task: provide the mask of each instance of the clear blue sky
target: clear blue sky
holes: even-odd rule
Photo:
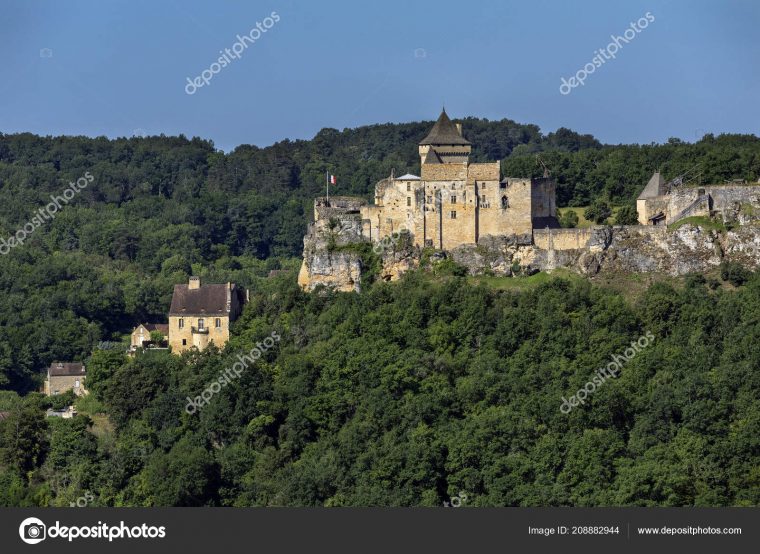
[[[545,133],[562,126],[593,135],[606,142],[660,142],[674,136],[690,141],[706,132],[760,133],[760,4],[757,0],[581,1],[540,0],[506,1],[291,1],[83,0],[0,0],[0,132],[126,137],[135,133],[199,136],[210,139],[224,151],[246,143],[263,146],[282,139],[310,138],[323,127],[345,128],[374,123],[435,119],[443,102],[452,117],[473,116],[538,124]],[[595,52],[649,11],[655,20],[569,95],[559,94],[560,78],[568,78],[592,59]],[[197,76],[237,41],[236,35],[247,33],[275,10],[281,20],[191,96],[185,93],[186,78]]]

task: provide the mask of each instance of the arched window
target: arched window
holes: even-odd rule
[[[501,203],[502,209],[507,209],[509,206],[508,198],[505,194],[501,199]]]

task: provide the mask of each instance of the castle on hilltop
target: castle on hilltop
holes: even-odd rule
[[[361,217],[362,235],[371,241],[376,242],[402,231],[407,231],[417,246],[448,250],[464,244],[477,244],[481,237],[513,235],[530,244],[533,227],[556,226],[555,183],[550,177],[536,179],[507,177],[501,178],[499,161],[480,163],[470,162],[471,144],[462,134],[461,124],[452,123],[444,109],[429,133],[419,144],[421,176],[406,174],[399,177],[393,175],[378,182],[375,188],[374,204],[369,204],[361,198],[345,197],[317,198],[315,202],[315,220],[358,213]]]
[[[304,255],[298,281],[304,290],[312,290],[321,285],[343,291],[359,290],[365,265],[359,245],[369,243],[381,259],[380,278],[393,281],[405,272],[422,265],[424,248],[439,250],[436,259],[450,257],[473,274],[515,275],[566,267],[592,276],[604,268],[624,272],[663,272],[680,275],[690,271],[704,271],[729,259],[754,267],[760,265],[760,186],[733,181],[722,185],[690,186],[683,175],[668,182],[656,171],[636,201],[639,225],[596,226],[581,228],[560,228],[557,220],[556,185],[546,172],[542,178],[501,177],[500,162],[470,162],[471,144],[463,135],[461,125],[451,121],[444,109],[426,137],[419,142],[420,175],[392,175],[376,183],[373,204],[362,198],[344,196],[315,198],[313,219],[304,238]],[[716,225],[699,227],[705,218],[725,222],[725,232],[715,232]]]

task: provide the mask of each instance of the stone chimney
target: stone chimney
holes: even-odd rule
[[[196,276],[191,276],[189,280],[188,289],[191,290],[195,290],[200,288],[201,286],[201,281],[200,277]]]
[[[462,125],[461,123],[457,123],[455,124],[458,132],[461,137],[462,135]]]

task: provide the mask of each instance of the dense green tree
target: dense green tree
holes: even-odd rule
[[[606,224],[608,219],[612,213],[610,206],[604,200],[598,200],[585,209],[584,214],[585,218],[597,224]]]
[[[638,225],[638,214],[635,207],[630,204],[626,204],[619,208],[615,216],[615,225]]]

